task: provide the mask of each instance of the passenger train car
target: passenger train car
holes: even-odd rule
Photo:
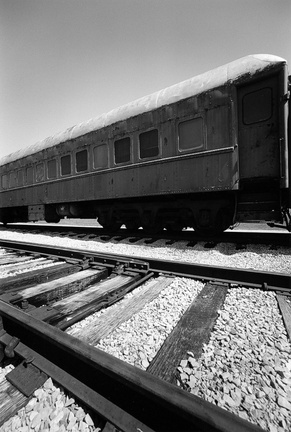
[[[97,118],[76,126],[27,148],[0,159],[0,221],[4,223],[46,220],[48,222],[57,222],[63,217],[96,218],[103,227],[113,231],[123,224],[130,229],[141,227],[150,232],[166,229],[176,231],[190,226],[204,235],[219,232],[240,221],[285,221],[290,229],[290,135],[288,140],[288,111],[290,107],[287,64],[284,59],[270,55],[251,55],[185,81],[111,111]]]

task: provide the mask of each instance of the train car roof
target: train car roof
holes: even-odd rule
[[[53,136],[47,138],[35,144],[3,157],[0,160],[0,166],[4,165],[54,146],[61,143],[81,136],[118,122],[143,113],[148,112],[163,106],[168,105],[195,95],[197,95],[230,82],[235,82],[240,80],[246,75],[249,77],[266,69],[281,63],[286,63],[286,60],[280,57],[266,54],[258,54],[244,57],[169,87],[124,105],[100,116],[79,124]]]

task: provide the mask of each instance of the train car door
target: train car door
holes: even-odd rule
[[[280,153],[279,130],[278,78],[277,75],[269,78],[245,85],[238,88],[238,138],[240,179],[242,184],[248,184],[249,181],[257,183],[261,181],[261,185],[268,184],[271,179],[280,179]]]

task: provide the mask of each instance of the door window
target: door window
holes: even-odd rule
[[[267,88],[263,88],[244,95],[242,103],[243,105],[243,123],[247,125],[267,120],[272,117],[272,89],[268,87]]]

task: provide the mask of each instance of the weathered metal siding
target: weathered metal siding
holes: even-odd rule
[[[28,163],[36,165],[40,160],[47,160],[55,157],[59,160],[64,155],[87,148],[89,156],[89,172],[38,183],[34,185],[3,192],[2,206],[12,206],[110,199],[115,198],[142,197],[174,193],[191,193],[228,190],[236,188],[238,180],[238,169],[237,150],[232,136],[233,118],[231,111],[231,87],[227,85],[208,92],[128,119],[42,151],[21,161],[22,166]],[[194,116],[202,117],[204,122],[204,148],[200,151],[180,151],[178,147],[178,123]],[[155,127],[159,130],[159,144],[160,152],[157,158],[146,160],[139,159],[139,133]],[[114,140],[130,135],[132,142],[132,150],[131,161],[123,166],[116,166],[114,159]],[[93,145],[107,143],[109,150],[109,168],[105,170],[93,170]]]
[[[230,133],[231,129],[231,118],[229,105],[224,105],[208,110],[206,115],[207,133],[207,149],[210,150],[228,147],[234,144],[229,141],[231,141],[231,137]]]
[[[222,152],[192,157],[169,158],[158,163],[150,163],[138,166],[124,168],[79,176],[64,180],[41,184],[18,190],[13,191],[13,201],[11,201],[12,192],[5,192],[6,199],[3,203],[6,207],[34,204],[96,200],[118,198],[143,197],[174,193],[193,193],[197,192],[229,190],[235,187],[237,176],[235,151],[231,149]]]
[[[170,193],[190,193],[219,190],[230,190],[234,188],[237,178],[236,159],[235,152],[232,148],[221,153],[209,154],[200,157],[172,158],[167,160],[163,160],[159,163],[152,163],[119,169],[112,170],[102,173],[86,175],[63,182],[61,186],[56,183],[51,190],[51,194],[47,196],[49,202],[56,202],[80,200],[91,200],[121,198],[153,196]]]

